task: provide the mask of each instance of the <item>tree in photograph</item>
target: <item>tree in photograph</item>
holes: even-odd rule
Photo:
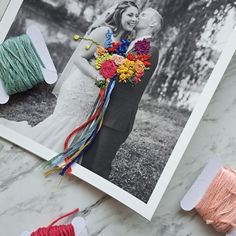
[[[235,12],[236,2],[232,0],[216,1],[218,0],[206,0],[196,1],[182,0],[176,1],[172,0],[160,1],[153,1],[149,0],[144,3],[142,7],[152,7],[159,10],[164,19],[164,27],[162,31],[159,35],[155,34],[155,39],[160,49],[160,63],[156,75],[152,80],[148,88],[148,93],[153,97],[159,97],[174,101],[183,100],[188,100],[188,93],[195,84],[201,87],[205,84],[220,53],[212,49],[212,47],[221,28],[224,24],[226,19],[230,12]],[[184,82],[186,94],[180,97],[180,89]],[[208,41],[204,43],[202,38],[204,34],[208,34]]]

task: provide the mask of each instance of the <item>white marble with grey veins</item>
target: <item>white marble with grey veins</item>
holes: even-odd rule
[[[179,203],[183,195],[202,169],[209,158],[215,155],[220,155],[226,164],[236,168],[236,128],[235,124],[236,120],[236,54],[235,54],[204,116],[187,149],[151,222],[149,222],[120,203],[101,192],[74,177],[65,177],[58,187],[59,180],[55,176],[46,178],[42,175],[43,169],[39,164],[43,162],[38,158],[3,140],[0,140],[0,226],[1,231],[0,235],[9,236],[16,236],[26,229],[33,230],[41,226],[45,226],[58,216],[71,210],[77,207],[81,209],[80,215],[84,217],[87,223],[90,235],[110,236],[115,235],[130,235],[141,236],[145,235],[176,236],[215,236],[219,235],[211,227],[206,225],[194,212],[186,213],[180,210]]]

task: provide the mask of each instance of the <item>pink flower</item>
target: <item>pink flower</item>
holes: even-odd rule
[[[104,61],[101,65],[100,72],[101,75],[106,79],[110,79],[116,75],[117,73],[117,67],[114,61],[109,59],[109,60]]]
[[[136,84],[140,82],[141,82],[141,77],[142,77],[144,73],[139,73],[133,78],[132,82]]]
[[[123,64],[124,60],[124,57],[117,54],[113,54],[112,56],[112,60],[117,64],[115,65],[119,65]]]

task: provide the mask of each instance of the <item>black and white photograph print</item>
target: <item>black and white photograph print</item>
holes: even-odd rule
[[[104,45],[106,39],[107,31],[111,30],[113,42],[129,38],[131,42],[126,52],[132,51],[136,41],[147,39],[150,43],[150,69],[144,72],[142,81],[135,85],[117,83],[111,95],[110,101],[105,115],[103,125],[91,147],[84,153],[81,165],[129,193],[143,202],[147,203],[186,124],[225,46],[236,23],[236,5],[234,0],[219,1],[215,0],[181,0],[177,1],[171,0],[141,1],[95,0],[24,0],[22,5],[9,31],[7,38],[23,34],[30,25],[37,25],[41,31],[53,61],[60,76],[55,85],[41,84],[25,92],[12,95],[8,103],[0,106],[0,124],[9,128],[58,153],[63,152],[63,143],[68,134],[83,123],[90,115],[96,103],[99,93],[99,89],[95,84],[96,80],[101,77],[95,67],[95,55],[96,49],[94,45],[88,49],[88,42],[83,40],[74,41],[74,35],[85,36]]]

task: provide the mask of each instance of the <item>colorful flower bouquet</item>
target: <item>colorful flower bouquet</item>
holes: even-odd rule
[[[151,56],[148,54],[150,49],[150,43],[148,40],[144,39],[136,42],[132,50],[127,53],[128,48],[130,44],[130,40],[124,39],[118,42],[113,42],[109,44],[104,44],[108,47],[104,47],[100,45],[97,47],[96,56],[96,68],[104,78],[105,80],[116,79],[119,81],[117,82],[136,84],[140,82],[145,70],[149,69],[151,64],[149,60]]]

